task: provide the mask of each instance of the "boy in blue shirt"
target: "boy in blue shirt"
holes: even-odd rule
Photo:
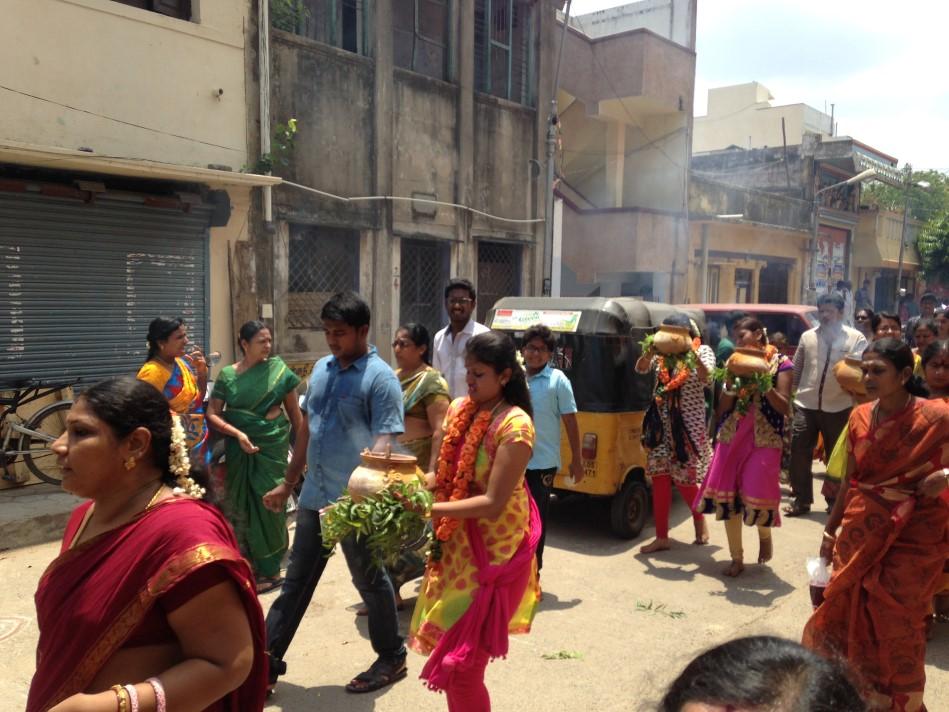
[[[266,616],[271,686],[286,669],[283,657],[310,602],[327,560],[321,537],[319,511],[341,496],[364,448],[382,451],[388,441],[404,431],[402,395],[399,381],[387,363],[380,358],[375,347],[368,344],[370,308],[356,293],[342,292],[333,296],[324,306],[320,315],[331,355],[319,360],[313,368],[302,410],[308,423],[307,472],[297,510],[297,524],[286,575],[280,594]],[[369,637],[378,660],[345,687],[348,692],[369,692],[406,677],[406,650],[399,632],[394,590],[386,571],[373,565],[365,542],[351,537],[340,543],[353,580],[368,610]],[[286,480],[264,496],[264,504],[277,512],[284,506],[296,482]],[[288,472],[298,472],[297,463],[291,463]]]
[[[556,339],[548,326],[536,325],[526,330],[522,348],[534,412],[533,416],[536,434],[533,452],[526,474],[527,483],[538,508],[542,524],[542,532],[536,553],[538,569],[541,570],[546,531],[546,521],[553,480],[560,466],[560,422],[563,421],[572,455],[570,474],[575,484],[584,478],[576,405],[571,384],[564,373],[549,364],[556,345]]]

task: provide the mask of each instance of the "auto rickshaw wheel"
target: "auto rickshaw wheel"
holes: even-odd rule
[[[632,539],[638,536],[645,525],[649,509],[649,497],[648,490],[644,482],[637,475],[637,471],[628,475],[621,489],[612,497],[610,519],[612,532],[621,538]]]

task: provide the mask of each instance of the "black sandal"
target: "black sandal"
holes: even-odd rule
[[[256,578],[256,594],[261,595],[270,592],[282,586],[284,578],[280,576],[268,577],[261,576]]]
[[[346,685],[345,690],[351,693],[366,693],[375,691],[394,683],[406,677],[407,669],[405,656],[393,659],[378,658],[368,670],[361,673]]]

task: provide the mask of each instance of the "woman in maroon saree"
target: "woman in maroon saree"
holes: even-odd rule
[[[40,631],[36,667],[26,712],[112,711],[137,707],[139,711],[261,711],[266,693],[266,668],[263,621],[249,565],[242,559],[231,528],[217,509],[195,497],[202,492],[187,475],[187,451],[180,427],[175,425],[162,394],[146,384],[127,377],[101,383],[82,393],[68,415],[66,433],[52,446],[64,466],[63,488],[91,500],[77,508],[67,526],[60,555],[43,574],[35,597]]]

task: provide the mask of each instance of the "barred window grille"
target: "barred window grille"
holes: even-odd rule
[[[478,245],[478,258],[477,311],[478,321],[483,323],[487,313],[500,298],[507,296],[518,296],[521,291],[521,270],[522,246],[515,244],[480,241]]]
[[[401,256],[400,317],[400,324],[414,322],[424,324],[432,336],[448,320],[443,307],[444,287],[449,278],[450,248],[448,244],[431,240],[404,239],[402,243]]]
[[[475,83],[477,90],[533,107],[536,98],[533,85],[535,72],[533,46],[534,42],[535,4],[521,0],[475,0]]]
[[[394,63],[398,66],[438,79],[448,80],[449,0],[393,0],[393,41]]]
[[[335,293],[345,290],[358,291],[359,253],[359,240],[357,231],[332,228],[304,226],[291,226],[288,257],[288,306],[287,327],[293,329],[322,329],[320,311],[327,300]]]
[[[270,0],[271,23],[273,27],[361,55],[369,55],[367,0]]]

